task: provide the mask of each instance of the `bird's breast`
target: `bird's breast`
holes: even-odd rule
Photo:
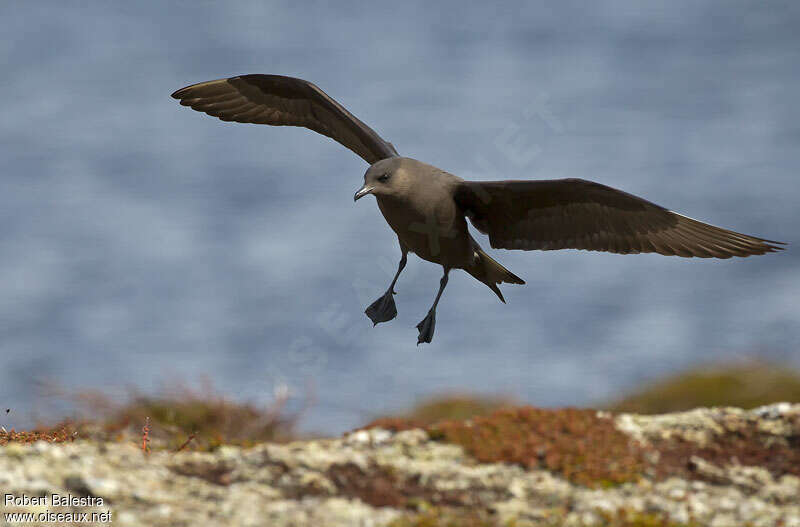
[[[401,243],[418,256],[426,260],[451,267],[467,267],[471,260],[472,252],[465,220],[455,209],[447,204],[425,208],[377,196],[378,206],[387,222],[397,235]]]

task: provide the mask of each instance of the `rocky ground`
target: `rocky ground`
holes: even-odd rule
[[[588,443],[588,450],[569,450],[582,437],[557,436],[565,450],[521,436],[514,441],[529,443],[536,455],[530,460],[504,445],[499,451],[515,462],[486,462],[486,451],[460,439],[464,430],[473,430],[490,442],[497,425],[491,420],[466,424],[454,432],[447,429],[413,429],[394,432],[383,428],[360,429],[341,438],[261,445],[245,449],[225,445],[212,452],[144,451],[133,441],[101,442],[86,440],[55,444],[40,441],[30,444],[11,442],[0,448],[0,486],[3,496],[0,513],[27,512],[35,515],[26,525],[59,525],[52,513],[89,513],[81,525],[106,525],[105,518],[90,517],[109,510],[112,525],[123,526],[379,526],[576,526],[589,525],[638,526],[800,526],[800,406],[783,403],[746,411],[731,408],[698,410],[655,416],[599,414],[596,422],[608,422],[614,433],[629,440],[637,461],[621,472],[612,458],[603,460],[621,479],[603,476],[593,483],[574,467],[604,447]],[[53,506],[52,493],[77,499],[73,506]],[[0,525],[11,525],[15,520],[5,515]],[[32,499],[46,495],[49,501]]]

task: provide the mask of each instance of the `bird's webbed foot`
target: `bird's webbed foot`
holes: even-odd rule
[[[431,309],[423,320],[416,326],[419,331],[417,346],[421,343],[430,343],[433,337],[435,328],[435,309]]]
[[[379,323],[389,321],[396,317],[397,313],[395,302],[393,298],[394,293],[391,287],[385,294],[366,308],[365,313],[373,323],[374,326]]]

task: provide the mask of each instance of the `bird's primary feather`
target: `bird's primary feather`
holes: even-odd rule
[[[397,152],[392,144],[384,140],[375,132],[315,85],[305,80],[277,75],[251,74],[190,85],[173,93],[172,97],[180,100],[181,104],[227,121],[284,126],[296,126],[308,128],[333,139],[357,154],[370,164],[385,158],[397,156]]]
[[[477,182],[465,181],[455,190],[454,199],[478,230],[488,235],[492,248],[535,250],[579,249],[627,254],[655,252],[660,254],[702,258],[758,255],[782,249],[777,242],[738,233],[692,219],[638,197],[598,183],[579,179]]]

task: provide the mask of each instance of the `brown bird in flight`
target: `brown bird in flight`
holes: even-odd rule
[[[254,74],[210,81],[184,87],[171,95],[182,104],[225,121],[305,127],[334,139],[369,162],[362,187],[354,194],[354,201],[370,193],[375,196],[381,212],[398,237],[402,256],[396,273],[386,292],[364,311],[374,324],[391,320],[398,314],[393,297],[395,284],[406,263],[408,251],[444,267],[439,289],[428,315],[418,324],[418,343],[431,342],[434,333],[436,308],[452,268],[462,269],[486,285],[505,303],[497,283],[525,284],[523,280],[486,254],[468,230],[466,218],[481,232],[488,235],[492,248],[530,250],[578,249],[628,254],[652,252],[683,257],[724,258],[758,255],[782,249],[783,243],[745,235],[697,221],[625,192],[595,182],[578,179],[469,182],[440,169],[408,157],[400,157],[394,147],[311,82],[286,76]]]

